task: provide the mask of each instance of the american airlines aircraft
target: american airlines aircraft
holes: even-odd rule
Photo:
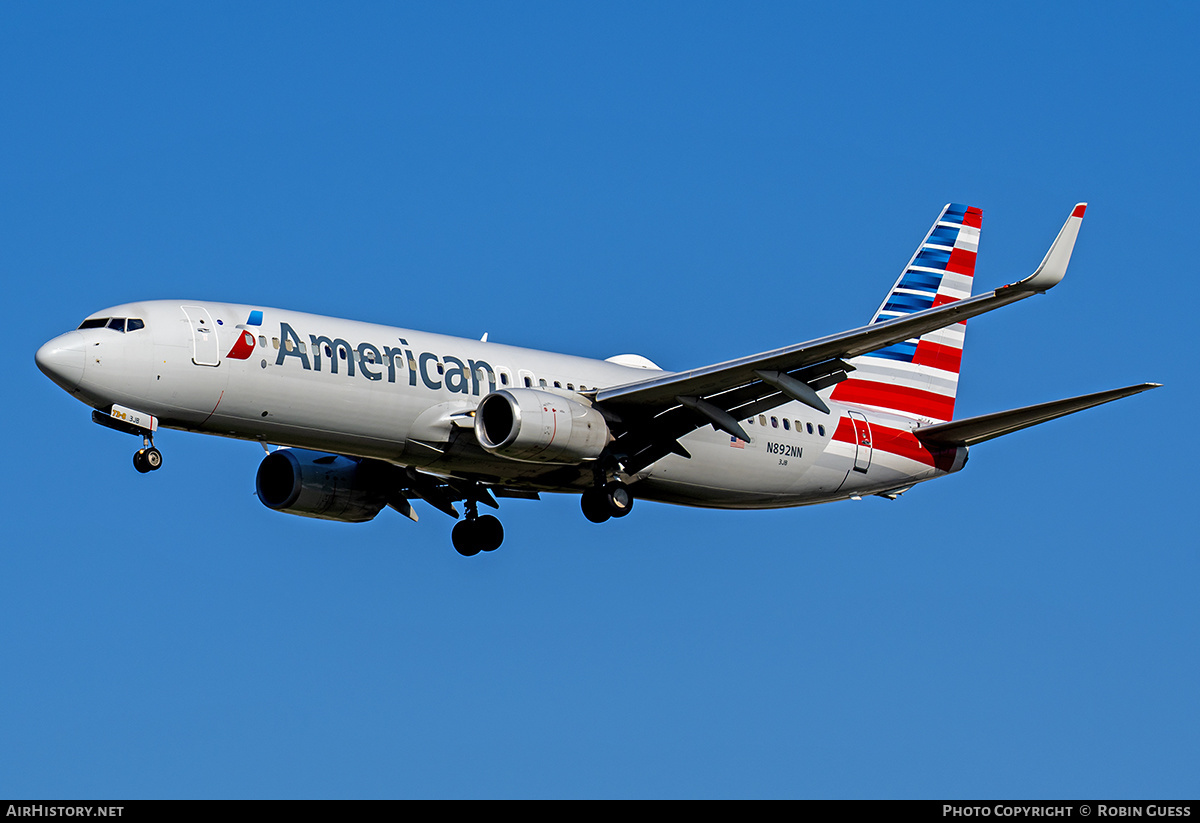
[[[584,516],[595,523],[630,514],[635,498],[702,507],[742,509],[790,507],[872,495],[893,499],[917,483],[961,470],[971,445],[1158,386],[1147,383],[959,420],[953,414],[967,319],[1049,290],[1064,277],[1086,207],[1078,203],[1032,276],[971,297],[982,212],[952,203],[942,210],[868,326],[684,372],[664,371],[642,356],[625,354],[602,361],[384,326],[257,306],[183,300],[135,302],[99,311],[37,350],[36,364],[52,381],[93,409],[94,422],[143,438],[133,462],[140,473],[159,469],[164,459],[152,440],[160,427],[259,441],[267,453],[256,474],[257,497],[276,511],[346,522],[368,522],[387,506],[416,521],[412,500],[420,499],[458,520],[451,540],[465,556],[499,548],[504,532],[497,517],[479,514],[479,504],[498,508],[497,498],[537,498],[541,492],[579,493]]]

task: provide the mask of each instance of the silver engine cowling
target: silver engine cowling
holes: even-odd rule
[[[366,522],[374,518],[386,503],[384,488],[372,467],[348,457],[300,449],[278,449],[266,456],[258,468],[256,479],[257,496],[268,508],[296,515],[345,522]]]
[[[474,427],[477,440],[488,452],[514,460],[539,463],[577,464],[598,457],[612,437],[602,414],[590,406],[554,393],[532,389],[513,389],[493,392],[484,397],[476,411]]]

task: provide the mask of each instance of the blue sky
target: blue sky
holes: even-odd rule
[[[0,547],[0,797],[1193,797],[1200,793],[1198,548],[1190,517],[1196,446],[1177,416],[1196,407],[1195,283],[1197,12],[1192,5],[1020,4],[985,6],[630,4],[19,4],[0,6],[0,261],[8,294],[6,397],[10,428]],[[367,526],[326,523],[269,512],[252,495],[258,445],[173,432],[160,435],[164,470],[142,477],[130,465],[133,439],[102,428],[33,366],[36,347],[97,309],[135,299],[181,297],[279,306],[600,357],[636,351],[671,369],[697,366],[834,332],[866,322],[944,202],[977,204],[985,213],[977,289],[1028,274],[1077,200],[1091,203],[1067,280],[1052,293],[970,322],[957,413],[978,414],[1147,380],[1167,387],[977,447],[967,470],[902,496],[775,512],[712,512],[641,503],[630,518],[593,526],[571,498],[505,502],[503,550],[466,560],[449,548],[450,519],[425,506],[416,525],[388,511]]]

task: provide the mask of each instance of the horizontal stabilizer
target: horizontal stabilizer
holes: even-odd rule
[[[1162,384],[1146,383],[1132,386],[1070,398],[919,428],[912,433],[926,445],[945,446],[970,446],[1041,423],[1155,388]]]

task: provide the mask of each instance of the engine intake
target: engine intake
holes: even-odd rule
[[[257,471],[256,488],[258,497],[268,508],[301,516],[345,522],[368,522],[386,505],[385,488],[374,465],[343,456],[290,448],[277,450],[264,458]]]
[[[513,389],[493,392],[484,397],[476,412],[474,427],[478,442],[489,452],[511,459],[525,462],[575,464],[598,457],[609,441],[610,433],[603,416],[592,407],[557,394],[533,389]]]

